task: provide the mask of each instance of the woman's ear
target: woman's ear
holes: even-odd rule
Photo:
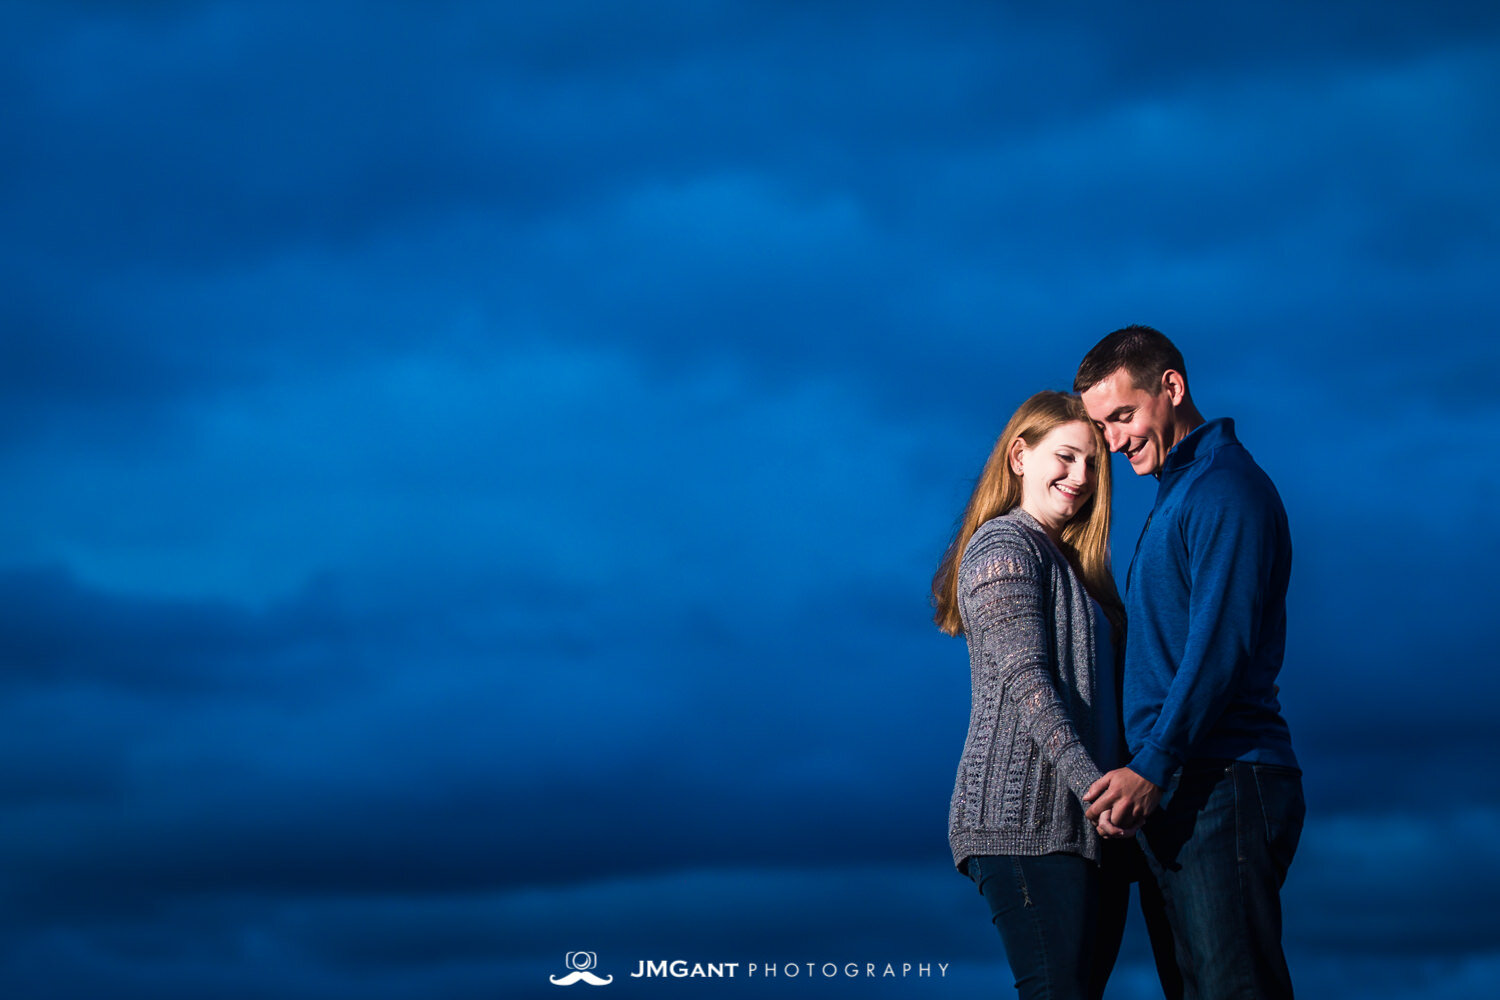
[[[1007,459],[1014,474],[1019,476],[1022,475],[1022,453],[1025,448],[1025,441],[1019,434],[1014,440],[1011,445]]]

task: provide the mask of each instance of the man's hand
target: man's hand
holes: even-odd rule
[[[1159,802],[1162,794],[1160,787],[1125,766],[1106,773],[1088,789],[1083,798],[1091,804],[1085,817],[1098,826],[1102,834],[1109,836],[1131,831],[1140,827]]]

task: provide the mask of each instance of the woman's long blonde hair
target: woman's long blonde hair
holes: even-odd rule
[[[996,443],[972,493],[955,534],[932,580],[932,602],[935,608],[934,621],[943,632],[955,636],[963,633],[957,598],[957,578],[964,551],[979,525],[1016,507],[1022,499],[1021,477],[1011,468],[1010,452],[1018,436],[1031,449],[1057,426],[1077,421],[1088,427],[1096,442],[1096,488],[1093,496],[1063,528],[1058,546],[1092,597],[1101,604],[1112,626],[1117,649],[1123,648],[1124,612],[1109,565],[1108,546],[1110,530],[1111,486],[1109,451],[1097,426],[1091,421],[1078,396],[1046,389],[1025,401],[1014,413]]]

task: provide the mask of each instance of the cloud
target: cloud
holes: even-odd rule
[[[109,967],[127,984],[189,978],[204,988],[246,976],[262,990],[322,988],[337,996],[374,976],[389,997],[447,984],[461,990],[494,989],[499,981],[517,990],[557,969],[563,951],[583,947],[599,952],[602,969],[622,978],[642,957],[737,962],[931,962],[950,966],[941,996],[961,982],[1006,981],[1000,949],[973,888],[945,866],[859,866],[831,857],[811,868],[689,866],[649,876],[613,877],[598,871],[592,851],[574,854],[549,885],[488,892],[207,894],[172,902],[148,922],[98,919],[76,930],[67,950],[88,974]],[[1492,976],[1494,942],[1481,913],[1491,885],[1471,884],[1456,899],[1469,901],[1448,912],[1447,886],[1489,869],[1490,851],[1479,843],[1494,815],[1458,812],[1423,821],[1375,817],[1357,824],[1312,820],[1285,895],[1289,946],[1299,985],[1325,996],[1452,997]],[[1111,987],[1112,998],[1150,995],[1153,979],[1139,940],[1131,941]],[[29,941],[22,968],[64,949],[60,936]],[[1412,920],[1437,922],[1413,939]]]
[[[1435,798],[1423,812],[1403,814],[1372,811],[1361,814],[1309,821],[1283,895],[1289,934],[1306,946],[1345,954],[1475,956],[1494,954],[1500,942],[1492,922],[1484,915],[1500,881],[1500,856],[1486,830],[1497,819],[1494,807],[1470,807],[1460,800]]]

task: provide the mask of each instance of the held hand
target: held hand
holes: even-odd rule
[[[1116,839],[1132,838],[1139,828],[1122,828],[1114,824],[1107,815],[1102,815],[1096,824],[1097,834],[1103,838]],[[1088,789],[1083,799],[1087,803],[1091,803],[1108,785],[1107,781],[1102,778]]]
[[[1108,817],[1103,817],[1095,827],[1100,837],[1112,839],[1121,839],[1133,837],[1139,828],[1120,828],[1110,821]]]
[[[1161,788],[1128,768],[1119,768],[1105,774],[1088,789],[1083,798],[1091,804],[1086,814],[1087,819],[1104,829],[1101,820],[1105,820],[1116,829],[1122,831],[1138,828],[1158,803],[1162,794]]]

